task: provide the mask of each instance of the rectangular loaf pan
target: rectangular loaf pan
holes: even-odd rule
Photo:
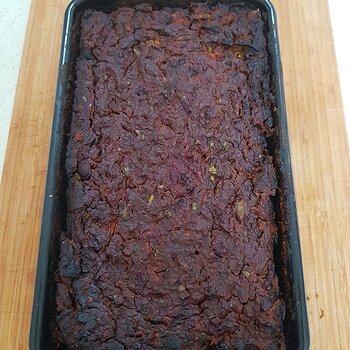
[[[190,0],[132,0],[128,1],[96,0],[74,0],[66,9],[59,68],[48,171],[41,231],[30,335],[30,350],[53,350],[57,348],[53,339],[52,326],[55,319],[55,283],[54,278],[57,268],[60,244],[60,236],[66,225],[66,200],[67,182],[65,170],[66,149],[71,119],[74,89],[75,62],[79,32],[79,13],[87,9],[93,9],[109,12],[121,6],[130,6],[145,2],[152,3],[158,8],[164,5],[172,7],[184,7],[190,5]],[[281,295],[286,304],[286,318],[284,322],[287,350],[309,349],[309,336],[299,236],[291,166],[281,64],[277,30],[276,15],[272,5],[268,0],[225,0],[221,2],[243,4],[260,10],[266,23],[271,74],[276,101],[275,125],[278,130],[278,134],[269,146],[274,154],[279,192],[274,203],[279,237],[275,247],[275,263],[280,285]],[[278,226],[278,222],[285,222],[286,224]]]

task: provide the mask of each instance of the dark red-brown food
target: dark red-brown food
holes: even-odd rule
[[[77,60],[75,99],[67,154],[68,196],[67,232],[62,238],[57,287],[57,325],[58,341],[72,349],[109,349],[113,350],[154,349],[284,349],[283,325],[284,305],[280,298],[273,258],[274,241],[277,233],[271,199],[275,194],[276,180],[272,159],[267,150],[267,138],[273,134],[273,96],[271,92],[264,22],[259,11],[240,6],[195,4],[189,9],[169,9],[153,10],[150,5],[122,8],[110,14],[86,10],[81,20],[80,54]]]

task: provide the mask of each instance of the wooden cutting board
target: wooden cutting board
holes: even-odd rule
[[[275,0],[279,24],[293,166],[300,230],[312,349],[350,349],[350,187],[350,173],[349,150],[347,142],[327,0]],[[2,181],[0,189],[0,349],[27,349],[31,314],[45,180],[48,158],[50,136],[63,16],[68,0],[33,0],[30,14],[17,89]]]

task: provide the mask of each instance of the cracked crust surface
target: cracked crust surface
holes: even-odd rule
[[[273,97],[270,90],[269,71],[263,20],[259,11],[238,6],[195,4],[189,9],[170,9],[152,10],[150,5],[122,8],[109,14],[88,10],[81,18],[80,54],[77,60],[76,87],[70,137],[67,151],[68,199],[67,232],[62,238],[57,284],[57,341],[73,349],[284,349],[283,325],[284,306],[279,297],[278,283],[273,262],[273,247],[276,231],[271,197],[275,194],[276,180],[272,159],[268,152],[266,138],[273,134]]]

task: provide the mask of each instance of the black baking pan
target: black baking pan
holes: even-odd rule
[[[75,59],[77,55],[77,44],[79,36],[79,14],[86,9],[93,9],[109,12],[121,6],[132,6],[138,3],[147,2],[152,3],[158,8],[164,5],[174,7],[184,7],[190,4],[189,0],[117,1],[113,0],[74,0],[66,9],[56,96],[56,101],[53,122],[50,153],[40,240],[35,289],[30,335],[30,349],[40,350],[57,349],[52,332],[55,315],[55,273],[57,269],[61,232],[66,230],[66,201],[67,181],[65,173],[66,149],[71,119],[74,89],[75,71]],[[279,237],[274,250],[276,270],[279,278],[281,296],[286,304],[286,317],[284,323],[287,350],[309,349],[309,336],[299,236],[291,167],[289,144],[280,55],[277,30],[276,15],[272,5],[268,0],[223,0],[223,2],[241,4],[260,10],[266,23],[270,67],[276,100],[275,125],[278,130],[277,136],[269,142],[269,151],[273,156],[278,179],[278,192],[274,200],[274,204]]]

